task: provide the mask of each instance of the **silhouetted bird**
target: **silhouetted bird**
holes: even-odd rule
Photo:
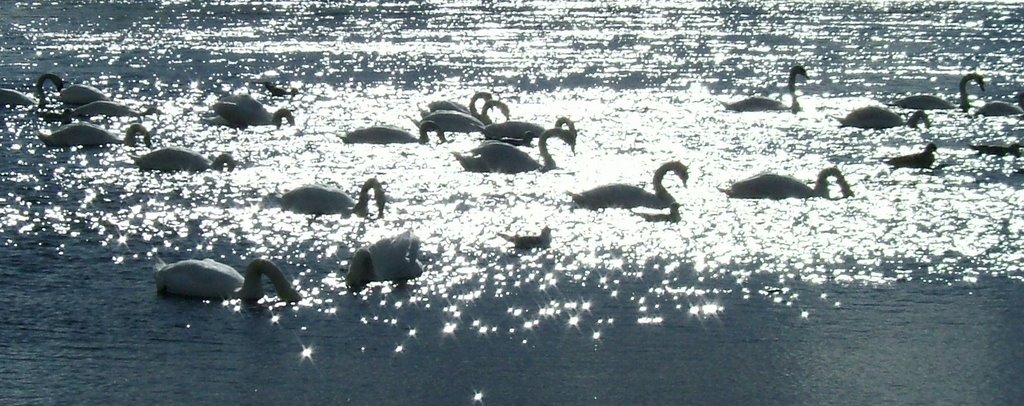
[[[1017,143],[1013,143],[1008,146],[973,145],[969,147],[981,154],[985,154],[1001,156],[1011,155],[1015,157],[1021,157],[1021,144]]]
[[[551,231],[549,227],[544,227],[540,235],[538,236],[514,236],[498,233],[500,237],[513,243],[516,249],[522,249],[547,248],[550,246],[551,238]]]
[[[894,167],[895,168],[920,168],[927,169],[931,168],[935,160],[934,152],[937,150],[937,146],[933,143],[929,143],[923,152],[891,158],[884,161],[885,163]]]
[[[273,97],[282,97],[291,95],[292,96],[296,95],[299,93],[297,89],[293,88],[283,88],[276,85],[270,82],[266,81],[258,81],[257,84],[261,84],[270,92]]]

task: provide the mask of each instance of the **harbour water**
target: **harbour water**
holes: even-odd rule
[[[93,85],[133,108],[157,107],[161,114],[92,121],[117,133],[136,121],[151,129],[157,146],[185,146],[209,155],[228,151],[241,163],[235,172],[165,173],[139,171],[128,156],[141,147],[46,148],[35,135],[57,128],[24,108],[0,110],[0,391],[3,403],[161,403],[546,404],[1008,404],[1024,397],[1024,347],[1021,158],[977,156],[969,145],[1019,143],[1024,135],[1019,117],[978,117],[955,110],[931,112],[932,128],[867,130],[840,127],[835,118],[866,105],[880,105],[910,94],[935,94],[956,102],[958,81],[966,72],[984,75],[987,90],[968,87],[972,106],[1011,99],[1021,89],[1024,10],[1017,2],[887,1],[502,2],[94,1],[28,2],[0,3],[0,87],[29,92],[40,73],[56,72],[68,82]],[[572,117],[580,131],[575,153],[559,141],[549,143],[557,170],[515,175],[465,173],[451,154],[475,148],[480,135],[449,134],[450,144],[344,145],[338,137],[353,129],[386,123],[414,130],[411,120],[432,100],[466,101],[482,89],[509,103],[513,118],[551,126],[560,116]],[[288,274],[305,299],[296,304],[277,303],[273,293],[259,304],[158,296],[153,275],[157,263],[209,257],[241,269],[253,258],[270,258]],[[682,206],[678,223],[648,223],[627,209],[592,211],[575,207],[568,193],[619,182],[650,188],[655,167],[676,159],[690,168],[686,186],[669,176],[664,184]],[[341,270],[356,248],[409,229],[422,239],[423,276],[402,287],[379,283],[357,293],[346,288]],[[278,196],[302,184],[325,183],[353,192],[369,177],[380,179],[389,197],[384,219],[302,215],[280,210]],[[853,187],[851,199],[731,200],[719,190],[762,171],[813,181],[821,168],[837,166]],[[293,109],[297,124],[233,129],[204,123],[211,105],[223,96],[250,92],[269,106]],[[808,79],[798,81],[801,113],[728,113],[721,104],[755,94],[785,99],[786,72],[796,63],[807,67]],[[938,145],[936,170],[891,170],[881,159],[922,150],[929,141]],[[497,234],[529,234],[552,228],[551,249],[517,252]],[[301,89],[295,97],[271,98],[253,80],[271,80]]]

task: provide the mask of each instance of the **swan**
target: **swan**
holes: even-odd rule
[[[431,121],[437,124],[440,129],[447,133],[455,132],[462,133],[468,133],[481,132],[486,125],[484,122],[470,114],[451,110],[438,110],[424,115],[420,121],[412,120],[418,128],[422,121]]]
[[[451,111],[456,111],[472,115],[474,117],[480,120],[482,114],[478,111],[476,106],[478,101],[482,100],[485,102],[492,100],[493,96],[490,92],[480,91],[482,92],[476,92],[471,98],[468,107],[459,103],[448,101],[435,101],[428,104],[427,109],[429,110],[421,112],[422,117],[433,112],[446,110]]]
[[[513,243],[515,249],[525,250],[539,248],[547,248],[550,246],[551,238],[551,231],[549,227],[545,226],[542,230],[540,236],[535,236],[529,235],[525,236],[517,235],[514,236],[506,234],[499,233],[498,236],[508,241]]]
[[[45,134],[37,131],[38,138],[46,145],[52,147],[91,146],[98,146],[112,144],[123,144],[133,147],[137,145],[137,135],[142,134],[144,144],[148,147],[152,147],[150,134],[142,124],[133,124],[126,129],[126,134],[123,140],[104,129],[90,123],[75,123],[62,126],[50,134]]]
[[[52,73],[48,73],[43,75],[38,79],[36,87],[37,95],[39,98],[39,106],[42,107],[45,103],[45,97],[42,90],[42,84],[46,81],[50,81],[56,85],[59,94],[58,100],[66,104],[75,105],[84,105],[95,101],[110,100],[108,96],[93,86],[77,84],[64,87],[64,81],[57,75]]]
[[[371,245],[357,249],[351,261],[345,279],[347,286],[353,290],[361,290],[368,282],[390,281],[403,282],[420,276],[423,271],[422,265],[418,259],[421,242],[410,230],[392,237],[382,239]]]
[[[900,99],[892,103],[893,106],[904,108],[920,110],[939,109],[950,109],[957,108],[953,104],[941,98],[930,95],[916,95]],[[972,81],[978,84],[978,85],[983,92],[985,88],[983,77],[976,73],[970,73],[962,77],[959,83],[959,96],[960,102],[959,107],[963,112],[967,112],[969,107],[967,91],[967,84]]]
[[[466,154],[452,153],[465,170],[472,172],[489,172],[511,174],[538,170],[544,172],[555,168],[555,163],[548,150],[547,140],[552,137],[559,138],[568,144],[575,154],[576,139],[571,133],[563,129],[548,129],[540,136],[539,147],[541,156],[544,164],[539,163],[526,153],[512,145],[495,141],[485,141],[479,146],[471,150]]]
[[[661,165],[655,172],[653,181],[655,193],[648,192],[636,186],[623,184],[609,184],[579,193],[570,193],[572,200],[580,207],[593,210],[605,208],[623,208],[630,209],[640,207],[645,207],[659,209],[669,208],[675,200],[663,185],[664,178],[668,172],[674,172],[685,186],[688,180],[688,168],[678,161],[671,161]]]
[[[433,131],[442,143],[447,142],[443,132],[437,124],[432,121],[426,120],[419,123],[419,137],[415,137],[409,132],[393,126],[377,126],[359,129],[352,131],[341,137],[344,143],[388,144],[399,143],[418,143],[425,144],[429,142],[428,134]]]
[[[295,88],[285,88],[278,86],[272,82],[266,81],[257,81],[254,83],[258,84],[263,85],[266,90],[274,97],[278,97],[293,96],[298,95],[299,91]]]
[[[51,82],[56,87],[58,92],[63,89],[63,80],[59,77],[53,74],[43,74],[37,80],[35,86],[35,93],[38,100],[34,99],[30,96],[14,89],[0,89],[0,105],[7,106],[37,106],[41,108],[45,105],[45,93],[43,87],[46,82]]]
[[[246,268],[244,277],[232,267],[210,259],[203,260],[186,260],[168,264],[159,264],[155,276],[158,293],[182,296],[215,299],[237,298],[248,301],[254,301],[265,297],[261,277],[266,276],[271,280],[280,299],[286,302],[298,302],[302,297],[289,283],[281,270],[273,262],[263,259],[253,260]]]
[[[896,157],[885,160],[884,162],[894,167],[894,169],[903,168],[919,168],[926,169],[931,168],[935,160],[934,152],[937,150],[937,146],[933,143],[929,143],[923,152]]]
[[[997,101],[987,103],[976,110],[976,115],[989,116],[1007,116],[1024,114],[1024,92],[1019,92],[1014,98],[1017,105],[1005,102]]]
[[[801,109],[797,101],[796,84],[797,76],[803,76],[806,80],[808,77],[805,68],[800,65],[794,65],[789,72],[787,88],[791,98],[791,104],[788,106],[777,100],[760,96],[752,97],[733,103],[722,103],[727,110],[741,112],[780,111],[790,110],[794,113],[799,112]]]
[[[1010,155],[1016,157],[1020,157],[1022,146],[1020,143],[1013,143],[1008,146],[980,145],[971,145],[970,148],[980,154],[986,154],[1000,156]]]
[[[876,106],[869,106],[856,109],[850,113],[844,118],[836,118],[845,127],[853,127],[865,129],[884,129],[902,126],[906,125],[912,128],[918,128],[918,124],[923,122],[925,126],[930,128],[931,123],[926,113],[921,110],[915,111],[906,122],[900,116],[885,108]]]
[[[225,97],[213,105],[212,110],[226,125],[235,128],[244,129],[250,126],[273,125],[279,129],[285,119],[291,125],[295,124],[294,116],[291,111],[285,108],[278,109],[274,114],[269,113],[261,103],[247,94]]]
[[[321,185],[305,185],[285,193],[280,200],[281,209],[302,214],[324,215],[329,214],[341,214],[346,217],[353,214],[364,218],[368,216],[368,209],[369,193],[371,189],[375,192],[375,199],[378,210],[378,217],[383,217],[386,197],[383,187],[376,178],[370,178],[363,185],[355,202],[346,194],[337,188]]]
[[[678,202],[672,202],[669,207],[669,213],[665,214],[663,213],[653,213],[633,212],[648,222],[671,222],[675,223],[681,220],[679,210],[681,206]]]
[[[143,170],[172,171],[182,171],[199,172],[211,169],[232,171],[238,164],[231,155],[226,153],[221,154],[211,160],[190,149],[179,147],[167,147],[153,151],[141,156],[129,155],[136,165]]]
[[[504,122],[488,124],[482,131],[485,139],[505,142],[515,145],[530,145],[533,138],[545,131],[544,127],[537,124],[521,121],[508,121],[509,112],[508,108],[503,102],[496,100],[492,100],[485,103],[483,111],[483,116],[488,117],[486,121],[490,121],[488,114],[489,109],[497,107],[502,112],[506,119]],[[555,128],[563,128],[564,125],[574,136],[577,135],[575,124],[568,117],[561,117],[556,120]]]
[[[160,112],[152,106],[141,112],[136,111],[127,106],[113,101],[102,100],[92,102],[76,108],[65,111],[70,117],[113,116],[138,117]]]
[[[828,177],[834,177],[841,189],[843,198],[854,196],[851,188],[838,168],[830,167],[819,172],[813,189],[803,182],[792,177],[788,176],[766,173],[736,182],[727,189],[723,191],[731,198],[760,199],[777,199],[797,198],[804,199],[817,197],[829,198],[828,185]]]

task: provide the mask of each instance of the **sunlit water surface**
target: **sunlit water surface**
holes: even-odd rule
[[[141,119],[161,146],[180,145],[210,154],[230,152],[243,163],[238,171],[171,174],[139,172],[128,157],[136,148],[49,149],[34,134],[52,129],[28,109],[0,113],[0,274],[4,281],[0,296],[0,398],[19,402],[159,399],[184,402],[411,404],[726,403],[997,403],[1019,401],[1024,368],[1021,268],[1024,197],[1019,159],[976,157],[969,144],[1020,142],[1023,132],[1017,118],[970,118],[959,112],[935,112],[930,130],[863,131],[839,127],[833,117],[908,94],[941,94],[953,101],[960,75],[976,71],[986,76],[987,93],[971,89],[973,105],[1011,98],[1021,87],[1024,8],[1010,2],[533,2],[381,3],[202,1],[7,2],[0,16],[0,85],[28,91],[39,72],[59,72],[68,82],[93,84],[133,107],[157,106],[163,113]],[[466,100],[478,90],[491,90],[511,105],[514,118],[551,125],[559,115],[574,118],[581,132],[575,154],[557,140],[550,143],[558,170],[512,176],[464,173],[450,153],[473,149],[479,137],[453,133],[448,144],[388,146],[342,145],[337,136],[359,127],[385,123],[414,129],[409,119],[432,99]],[[156,263],[210,257],[240,268],[255,257],[270,258],[283,267],[306,298],[295,306],[162,298],[154,292],[153,270]],[[687,187],[670,177],[666,185],[683,205],[680,223],[647,223],[627,210],[588,211],[574,208],[567,193],[617,181],[649,187],[656,166],[677,159],[691,169]],[[405,287],[377,284],[358,294],[347,290],[340,269],[358,246],[410,229],[422,239],[426,274]],[[369,176],[381,180],[390,198],[384,219],[302,216],[279,210],[274,197],[304,183],[329,183],[353,192]],[[764,170],[811,180],[827,166],[840,167],[856,195],[846,200],[729,201],[718,189]],[[220,96],[250,91],[271,106],[294,109],[297,125],[236,130],[205,125],[201,118]],[[805,64],[811,77],[799,85],[804,113],[727,113],[719,103],[754,94],[780,97],[789,65]],[[939,144],[939,170],[894,172],[880,163],[882,157],[919,151],[928,142]],[[534,234],[546,225],[554,229],[551,249],[516,253],[497,233]],[[301,88],[295,98],[271,99],[249,81],[268,78]],[[94,119],[117,132],[139,119]]]

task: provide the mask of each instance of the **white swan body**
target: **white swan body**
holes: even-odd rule
[[[127,106],[116,102],[105,100],[95,101],[71,110],[67,113],[74,117],[109,116],[114,117],[118,116],[125,117],[137,117],[150,114],[155,113],[156,109],[150,108],[141,112],[136,111]]]
[[[842,190],[843,198],[849,197],[853,195],[849,185],[841,173],[837,168],[833,167],[820,171],[814,189],[803,182],[789,176],[766,173],[736,182],[724,191],[730,198],[763,199],[779,199],[798,198],[803,199],[817,197],[829,198],[827,179],[831,177],[835,177]]]
[[[126,131],[126,135],[123,140],[104,129],[89,123],[75,123],[62,126],[50,134],[37,133],[38,137],[45,145],[53,147],[88,146],[99,146],[113,144],[124,144],[130,146],[136,146],[136,138],[137,134],[143,134],[145,145],[151,146],[149,134],[145,127],[140,124],[132,124]]]
[[[437,124],[432,121],[426,120],[420,122],[419,126],[420,136],[416,137],[407,131],[393,126],[377,126],[359,129],[352,131],[341,137],[344,143],[386,144],[405,143],[417,143],[426,144],[429,140],[428,136],[429,132],[433,131],[437,133],[438,137],[442,143],[447,141],[444,135]]]
[[[976,110],[976,115],[989,116],[1011,116],[1024,114],[1024,91],[1015,96],[1016,105],[1010,103],[997,101],[987,103]]]
[[[13,89],[0,89],[0,106],[35,106],[39,103],[37,100],[25,94]]]
[[[639,187],[625,184],[609,184],[579,193],[569,193],[573,201],[580,207],[593,210],[608,208],[625,208],[630,209],[640,207],[660,209],[669,208],[675,200],[663,185],[664,176],[670,171],[675,173],[685,186],[688,179],[688,171],[685,165],[677,161],[672,161],[661,165],[654,173],[654,187],[655,193],[650,193]]]
[[[223,98],[212,106],[212,110],[222,121],[215,121],[216,124],[223,124],[231,127],[243,129],[252,126],[273,125],[279,128],[285,119],[289,124],[294,125],[294,117],[290,110],[282,108],[271,115],[262,104],[247,94],[241,94]]]
[[[374,189],[378,212],[378,218],[383,216],[385,204],[385,194],[383,188],[374,177],[366,181],[360,191],[358,201],[355,201],[338,188],[322,185],[305,185],[285,193],[280,199],[281,209],[302,214],[322,215],[341,214],[346,217],[354,214],[360,217],[367,217],[368,209],[369,191]]]
[[[60,91],[59,100],[67,104],[76,105],[84,105],[92,102],[109,100],[108,96],[98,89],[92,86],[88,85],[75,84],[67,87]]]
[[[187,260],[161,266],[155,273],[157,289],[159,293],[191,297],[218,299],[226,299],[237,298],[245,300],[258,300],[265,296],[261,281],[262,276],[267,276],[273,283],[280,299],[287,302],[295,302],[301,300],[301,296],[289,283],[280,269],[270,261],[259,259],[253,261],[248,265],[244,277],[232,267],[210,259],[202,260]]]
[[[137,166],[141,169],[146,170],[169,171],[183,171],[198,172],[205,171],[211,168],[233,170],[237,164],[229,154],[223,154],[211,160],[190,149],[179,147],[166,147],[148,153],[144,155],[131,157]]]
[[[957,108],[953,104],[944,99],[930,95],[917,95],[903,98],[895,101],[892,105],[903,108],[919,110],[944,109],[950,109]],[[966,85],[972,81],[978,84],[981,90],[985,90],[983,78],[980,74],[972,73],[962,77],[959,84],[959,97],[960,103],[959,108],[964,112],[968,112],[969,106]]]
[[[555,168],[555,163],[550,155],[547,145],[548,138],[555,137],[564,140],[574,152],[576,143],[575,137],[565,129],[548,129],[541,135],[539,143],[540,153],[544,162],[543,164],[539,163],[528,154],[512,145],[495,141],[486,141],[466,154],[453,153],[457,160],[465,170],[473,172],[486,172],[512,174],[539,170],[544,172]]]
[[[789,74],[787,88],[791,98],[791,104],[787,105],[778,100],[759,96],[746,99],[732,103],[722,103],[727,110],[741,112],[781,111],[789,110],[795,113],[801,110],[797,101],[796,84],[796,80],[797,76],[802,76],[806,79],[807,73],[804,67],[800,65],[796,65],[791,68]]]
[[[403,282],[420,276],[423,272],[422,265],[418,259],[421,242],[410,230],[401,234],[380,240],[371,245],[358,249],[351,260],[349,270],[346,276],[346,284],[352,289],[358,290],[370,282],[390,281]]]
[[[853,111],[843,118],[838,118],[842,126],[853,127],[865,129],[885,129],[907,125],[913,128],[917,128],[918,123],[923,121],[926,126],[930,127],[930,121],[925,113],[919,110],[913,113],[907,121],[906,121],[899,115],[885,108],[876,106],[868,106]]]
[[[457,111],[447,110],[439,110],[423,116],[423,121],[433,121],[443,131],[447,133],[453,132],[468,133],[481,132],[486,125],[479,119],[470,114]],[[418,128],[421,122],[416,122]]]

